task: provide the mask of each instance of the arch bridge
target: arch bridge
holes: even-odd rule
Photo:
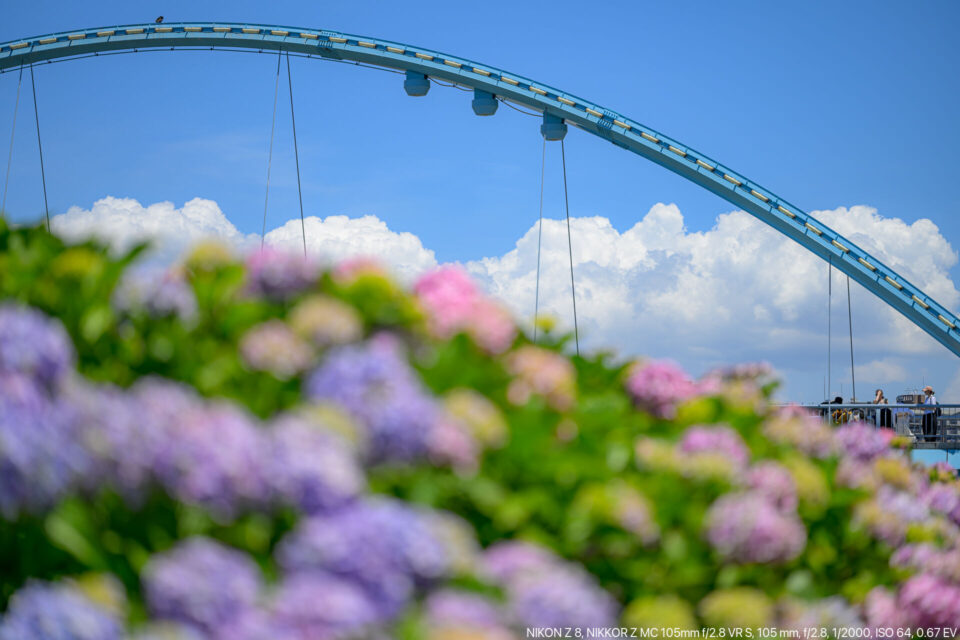
[[[833,265],[913,322],[955,354],[960,356],[960,319],[878,259],[801,209],[727,166],[677,140],[606,107],[520,75],[460,57],[396,42],[326,30],[268,25],[212,22],[157,23],[93,28],[38,36],[0,44],[0,73],[46,61],[144,49],[222,48],[285,52],[340,61],[368,64],[405,72],[404,88],[410,96],[423,96],[429,91],[431,77],[475,90],[472,108],[477,115],[491,115],[497,111],[498,100],[506,100],[542,113],[541,134],[548,140],[562,140],[570,124],[650,160],[727,200]]]

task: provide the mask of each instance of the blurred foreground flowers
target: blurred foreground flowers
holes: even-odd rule
[[[607,353],[570,358],[564,337],[549,331],[535,344],[455,266],[425,274],[409,293],[372,261],[352,261],[328,270],[295,256],[269,251],[239,259],[224,248],[205,244],[167,273],[145,273],[131,266],[138,252],[115,259],[93,244],[70,247],[39,229],[0,229],[0,640],[139,638],[259,639],[344,638],[513,638],[534,627],[824,627],[929,629],[960,626],[960,485],[951,469],[913,466],[889,434],[855,422],[835,430],[811,415],[772,404],[769,368],[745,365],[711,372],[697,381],[668,361],[617,362]]]

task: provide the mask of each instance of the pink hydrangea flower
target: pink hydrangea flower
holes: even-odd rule
[[[890,444],[894,436],[893,431],[888,429],[878,429],[858,421],[846,424],[837,430],[836,436],[840,445],[841,453],[847,456],[863,460],[870,461],[890,452]]]
[[[662,360],[637,362],[631,369],[626,382],[626,388],[638,406],[661,418],[672,418],[676,413],[677,405],[699,393],[698,385],[676,364],[669,361]]]
[[[446,338],[461,332],[467,332],[480,347],[490,353],[502,353],[512,344],[516,336],[516,328],[508,312],[501,306],[486,298],[462,269],[456,266],[448,265],[423,275],[414,286],[415,293],[428,312],[433,333],[439,337]]]
[[[776,462],[766,461],[753,466],[747,473],[747,486],[758,495],[762,496],[781,511],[792,512],[796,509],[798,502],[796,482],[788,469]]]
[[[724,560],[743,563],[764,563],[777,564],[787,562],[798,556],[806,546],[806,529],[795,513],[783,513],[768,501],[752,492],[723,495],[712,504],[706,515],[706,539]]]
[[[904,629],[909,626],[908,616],[899,608],[895,595],[886,589],[878,586],[869,592],[863,604],[864,615],[867,625],[875,630],[884,629]]]
[[[960,628],[960,587],[930,574],[921,574],[911,578],[901,587],[897,601],[899,607],[910,616],[910,626],[926,629]]]
[[[559,354],[536,346],[526,345],[513,352],[507,359],[507,370],[515,376],[508,388],[508,398],[514,405],[524,405],[533,394],[543,396],[551,407],[560,411],[568,409],[572,406],[576,390],[575,371],[571,362]]]
[[[381,263],[374,258],[365,256],[357,256],[344,260],[335,266],[333,273],[333,277],[337,280],[343,283],[348,283],[363,275],[374,275],[384,277],[388,277],[388,272]]]
[[[689,454],[717,454],[732,462],[736,467],[743,468],[749,461],[750,454],[740,434],[728,426],[692,426],[686,430],[679,444],[679,452]]]

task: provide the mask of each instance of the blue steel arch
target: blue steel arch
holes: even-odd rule
[[[209,22],[163,23],[94,28],[46,35],[0,44],[0,72],[40,62],[106,52],[150,48],[233,48],[285,51],[336,60],[366,63],[441,79],[503,98],[543,113],[545,122],[560,119],[650,160],[727,200],[834,265],[960,357],[960,319],[883,263],[812,216],[767,189],[687,145],[598,104],[513,73],[459,57],[401,43],[325,30],[255,24]]]

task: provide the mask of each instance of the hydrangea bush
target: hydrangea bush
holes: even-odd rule
[[[129,639],[520,638],[532,627],[606,628],[615,627],[835,627],[925,629],[960,626],[960,484],[951,468],[914,466],[892,434],[857,422],[836,429],[797,409],[775,405],[770,370],[758,365],[736,366],[693,379],[669,361],[620,361],[608,352],[571,357],[567,337],[543,330],[536,344],[457,267],[424,274],[408,291],[373,261],[354,260],[329,268],[273,250],[239,257],[219,245],[202,245],[162,274],[135,265],[140,248],[117,258],[95,244],[67,245],[39,228],[0,229],[0,639]]]

